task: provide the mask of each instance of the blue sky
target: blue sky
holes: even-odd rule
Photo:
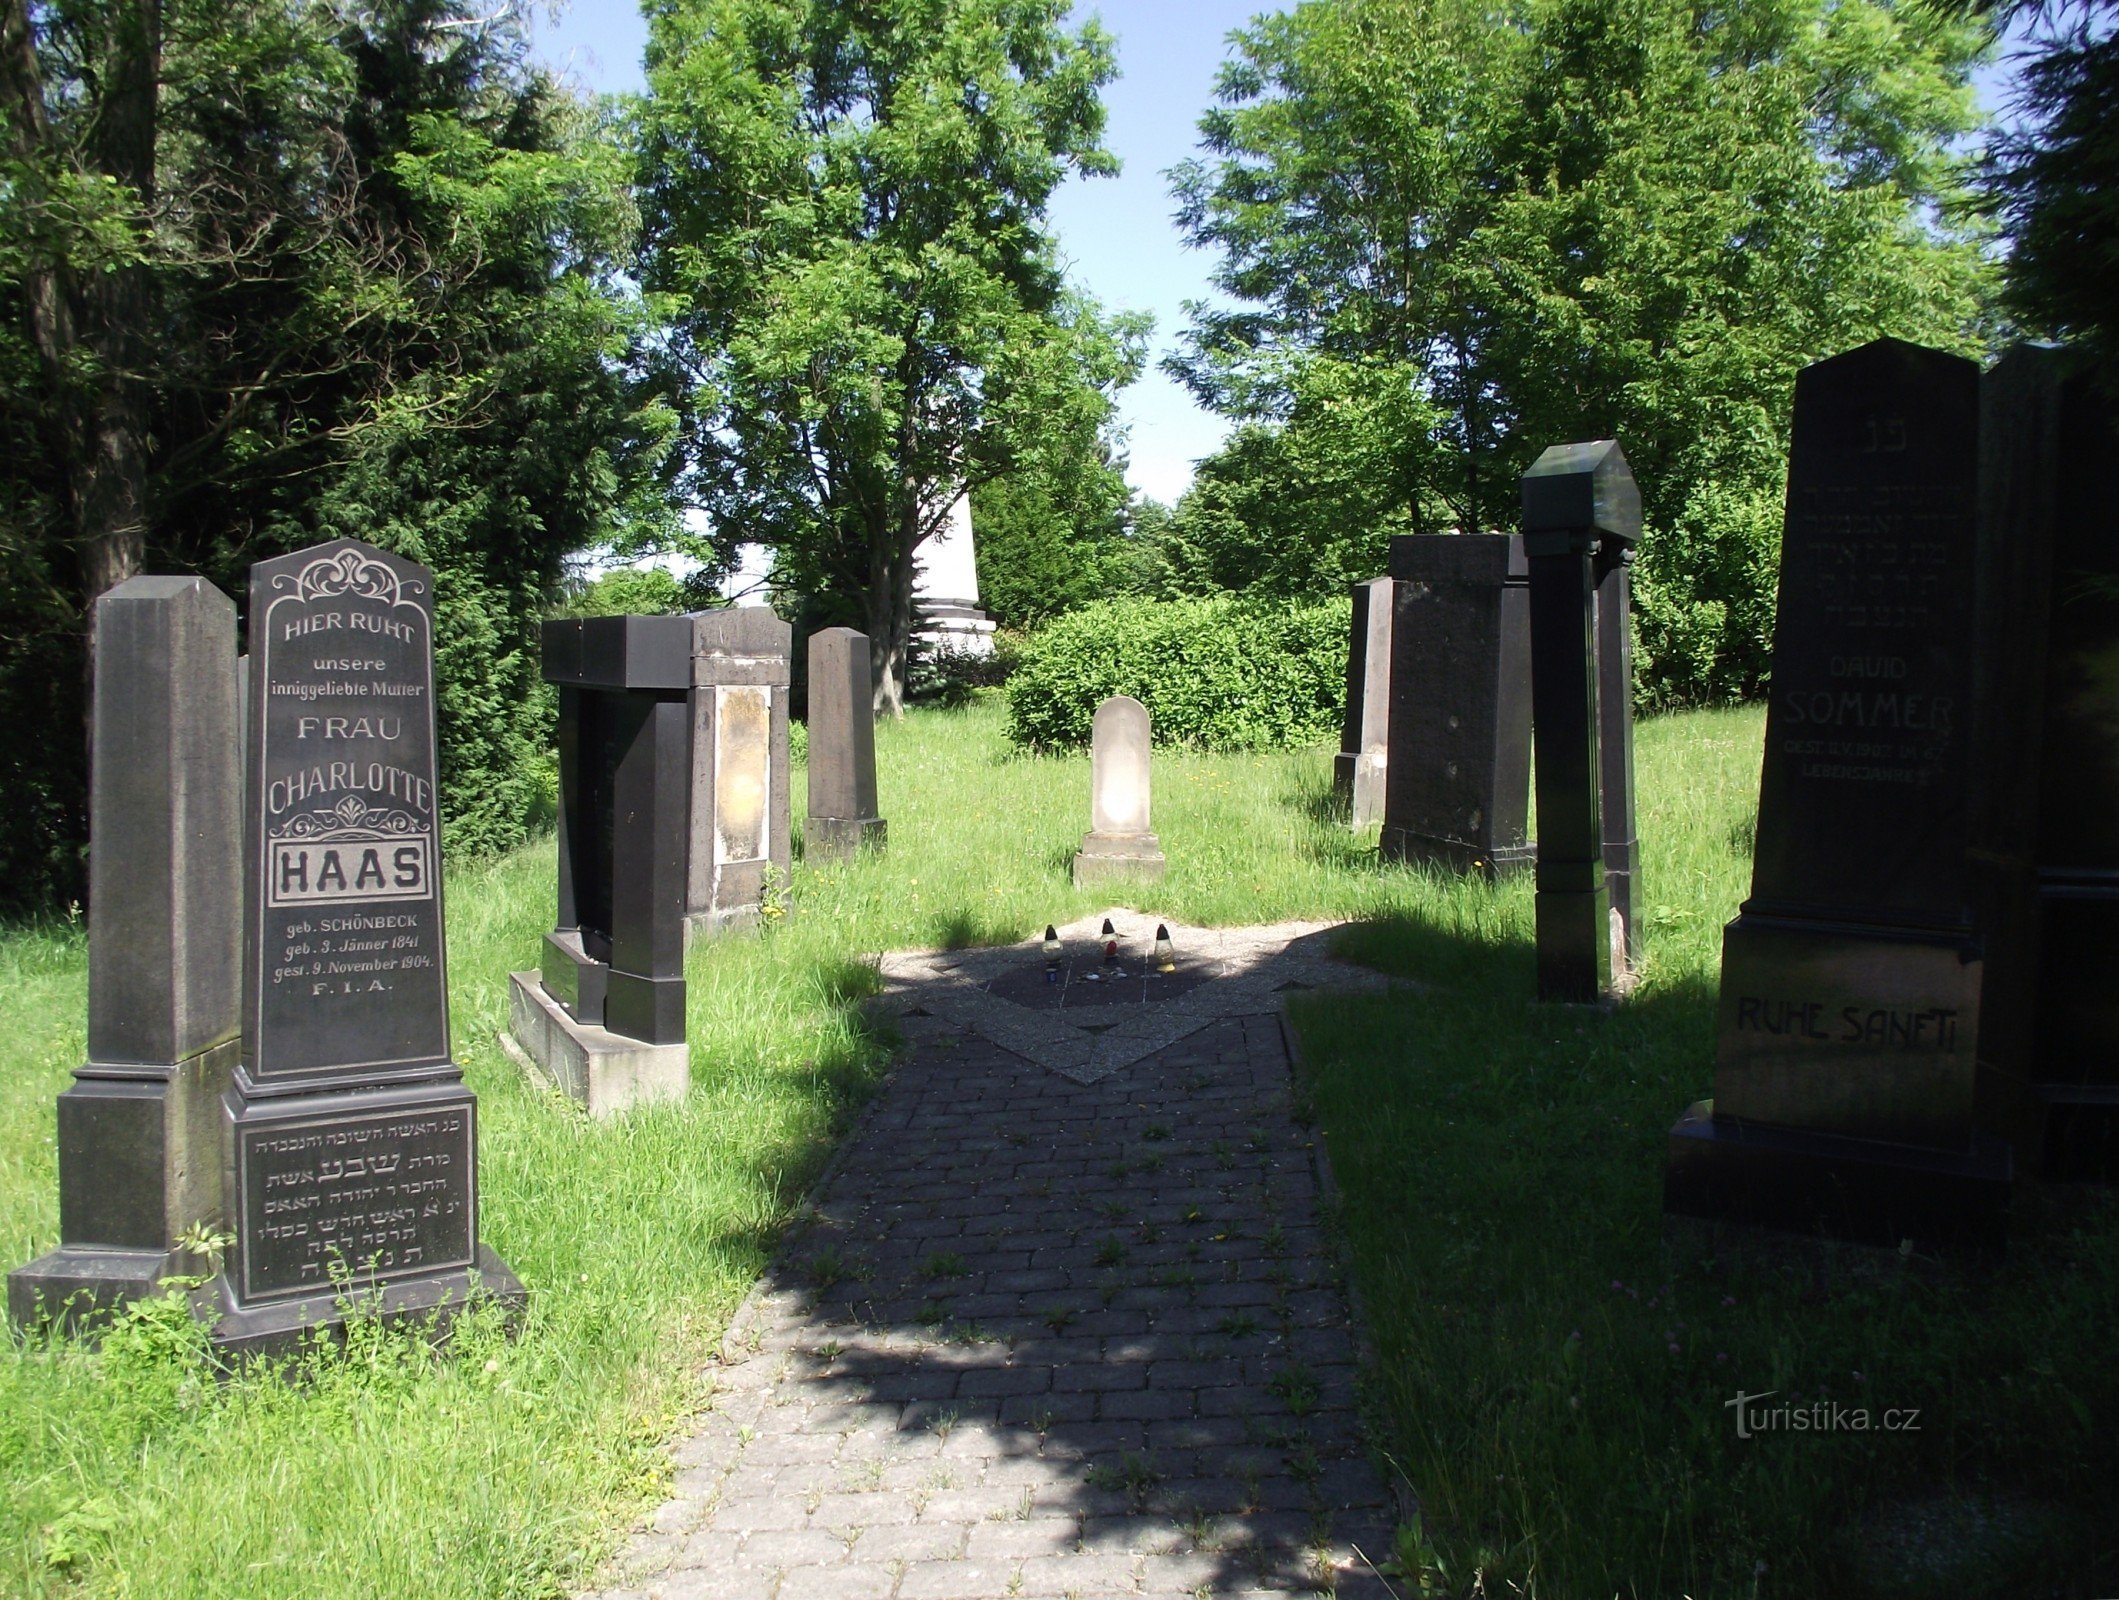
[[[1055,197],[1050,213],[1070,273],[1109,307],[1149,311],[1156,321],[1150,371],[1119,399],[1129,434],[1129,478],[1136,489],[1169,503],[1189,484],[1194,462],[1214,449],[1226,432],[1222,420],[1199,409],[1184,390],[1154,367],[1184,325],[1183,301],[1208,297],[1209,257],[1183,248],[1174,225],[1165,171],[1194,152],[1197,116],[1208,104],[1227,34],[1264,8],[1257,0],[1103,0],[1093,8],[1117,39],[1120,78],[1106,90],[1107,142],[1124,166],[1117,179],[1070,180]],[[573,0],[561,8],[535,7],[532,29],[539,54],[584,88],[606,92],[639,92],[646,26],[636,0]],[[1993,105],[2005,89],[2007,71],[1995,67],[1981,74],[1982,95]]]

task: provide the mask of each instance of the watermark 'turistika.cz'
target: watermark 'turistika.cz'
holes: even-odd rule
[[[1787,1401],[1775,1406],[1763,1405],[1779,1392],[1770,1391],[1757,1394],[1739,1393],[1724,1406],[1734,1411],[1737,1435],[1744,1440],[1765,1433],[1888,1431],[1896,1432],[1919,1431],[1920,1408],[1895,1408],[1879,1411],[1821,1400],[1800,1406]]]

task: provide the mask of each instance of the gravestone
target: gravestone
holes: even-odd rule
[[[1981,650],[1977,664],[1974,856],[1987,958],[1980,1024],[1980,1058],[1994,1125],[2009,1128],[2021,1159],[2048,1179],[2119,1178],[2119,834],[2119,526],[2109,494],[2109,464],[2119,459],[2119,416],[2084,355],[2054,347],[2018,346],[1983,377],[1981,393]]]
[[[1139,700],[1117,695],[1102,702],[1095,713],[1092,731],[1092,829],[1085,835],[1073,865],[1073,881],[1078,888],[1116,881],[1151,881],[1162,877],[1167,863],[1150,825],[1150,768],[1151,730],[1149,713]]]
[[[1529,569],[1538,827],[1536,912],[1538,992],[1541,1000],[1592,1004],[1628,984],[1633,879],[1631,678],[1625,564],[1640,535],[1640,495],[1618,444],[1609,440],[1547,448],[1522,480],[1524,543]]]
[[[481,1294],[520,1304],[522,1285],[478,1236],[476,1102],[451,1057],[442,916],[430,571],[416,563],[347,538],[258,564],[251,569],[243,1049],[227,1098],[235,1243],[216,1282],[194,1298],[221,1348],[239,1351],[287,1345],[306,1328],[339,1324],[349,1302],[386,1317],[448,1315]]]
[[[686,937],[754,925],[763,913],[769,882],[784,892],[792,861],[788,714],[792,629],[766,607],[738,607],[692,616],[692,767]]]
[[[1388,753],[1394,580],[1387,577],[1353,585],[1345,712],[1341,748],[1334,765],[1335,795],[1356,830],[1383,820]]]
[[[682,1098],[690,1085],[683,966],[685,865],[689,830],[691,618],[623,616],[548,621],[543,628],[543,676],[559,690],[559,855],[557,924],[544,943],[541,971],[511,973],[510,1032],[521,1059],[596,1117],[611,1115],[644,1101]]]
[[[1390,541],[1393,604],[1385,808],[1379,847],[1383,859],[1426,863],[1494,878],[1520,870],[1534,858],[1527,836],[1531,743],[1531,694],[1528,571],[1520,536],[1492,534],[1399,536]]]
[[[1798,376],[1752,893],[1725,932],[1714,1099],[1693,1106],[1671,1132],[1666,1180],[1667,1210],[1870,1241],[1999,1241],[2011,1176],[2010,1151],[1975,1115],[1982,959],[1970,925],[1967,818],[1979,378],[1972,362],[1886,338],[1806,369]]]
[[[808,799],[804,849],[810,860],[849,860],[865,847],[881,849],[887,828],[878,812],[870,645],[866,635],[848,628],[832,628],[813,633],[808,644]]]
[[[155,1294],[164,1275],[202,1270],[180,1241],[223,1229],[220,1097],[240,1050],[241,782],[235,665],[236,609],[225,595],[197,577],[142,576],[115,586],[95,602],[90,815],[87,1059],[57,1102],[61,1245],[8,1277],[9,1311],[23,1325],[51,1316],[77,1327],[127,1301]]]

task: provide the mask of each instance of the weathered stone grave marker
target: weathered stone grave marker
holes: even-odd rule
[[[1752,894],[1725,933],[1714,1099],[1696,1104],[1672,1130],[1665,1182],[1668,1210],[1874,1241],[1998,1238],[2011,1177],[2010,1152],[1974,1116],[1982,964],[1968,915],[1967,810],[1979,376],[1972,362],[1887,338],[1805,369],[1798,379]]]
[[[681,1098],[689,1087],[689,1053],[685,1030],[684,893],[689,814],[692,623],[689,617],[626,616],[549,621],[543,628],[544,676],[559,688],[559,857],[557,926],[545,940],[541,971],[512,973],[510,1030],[526,1061],[594,1116],[608,1116],[642,1101]]]
[[[1549,1001],[1589,1004],[1624,986],[1640,951],[1631,897],[1634,877],[1632,696],[1626,564],[1641,532],[1639,492],[1618,444],[1608,441],[1549,447],[1522,480],[1524,542],[1529,568],[1538,815],[1536,927],[1539,998]]]
[[[1987,960],[1980,1021],[1981,1058],[1996,1124],[2011,1131],[2019,1158],[2048,1179],[2119,1178],[2119,846],[2119,523],[2109,491],[2110,464],[2119,458],[2119,415],[2081,352],[2020,345],[1983,377],[1981,389],[1981,650],[1976,668],[1975,863]]]
[[[1162,877],[1167,863],[1155,834],[1150,829],[1150,774],[1151,728],[1148,710],[1132,696],[1114,696],[1099,704],[1092,726],[1092,829],[1085,835],[1073,865],[1073,882],[1080,887],[1122,880],[1149,881]]]
[[[1534,858],[1527,837],[1531,742],[1531,683],[1527,568],[1520,537],[1495,534],[1401,536],[1390,541],[1393,602],[1385,805],[1379,848],[1383,859],[1423,862],[1494,878],[1520,869]]]
[[[866,635],[848,628],[829,628],[813,634],[808,642],[808,798],[804,848],[809,859],[827,861],[852,859],[863,848],[882,848],[887,826],[878,813],[870,643]]]
[[[240,1050],[242,778],[235,669],[235,608],[226,596],[197,577],[142,576],[118,585],[96,601],[90,817],[87,1060],[57,1103],[61,1245],[8,1277],[10,1315],[25,1325],[47,1315],[84,1325],[126,1301],[156,1293],[164,1275],[201,1269],[179,1243],[223,1228],[221,1096]]]
[[[431,573],[420,565],[349,538],[257,564],[251,572],[243,1051],[228,1096],[236,1241],[219,1278],[195,1300],[221,1347],[237,1351],[286,1344],[307,1327],[339,1323],[348,1299],[386,1316],[448,1314],[482,1293],[519,1303],[522,1285],[478,1236],[476,1099],[464,1086],[449,1045],[436,770]]]
[[[1356,830],[1382,821],[1388,758],[1394,580],[1384,577],[1353,585],[1345,712],[1341,750],[1334,762],[1335,794]]]
[[[753,925],[763,913],[769,878],[785,889],[792,861],[788,713],[793,630],[765,607],[744,606],[702,613],[688,619],[693,629],[691,826],[686,911],[688,936]]]

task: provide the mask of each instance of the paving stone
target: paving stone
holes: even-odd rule
[[[1352,1408],[1354,1344],[1316,1222],[1310,1159],[1288,1113],[1287,1065],[1268,989],[1253,1016],[1186,1012],[1183,1032],[1114,1065],[1093,1051],[1041,1064],[994,1041],[985,1024],[997,1017],[1032,1043],[1052,1017],[985,994],[974,1031],[918,1037],[869,1111],[825,1191],[731,1327],[711,1406],[692,1437],[673,1446],[674,1495],[615,1562],[601,1600],[802,1600],[802,1596],[945,1600],[1114,1595],[1279,1594],[1322,1577],[1308,1550],[1319,1506],[1341,1555],[1339,1594],[1380,1595],[1349,1551],[1388,1547],[1392,1502],[1361,1448]],[[805,1282],[809,1262],[827,1245],[866,1274],[818,1294]],[[1316,1377],[1315,1408],[1295,1419],[1270,1381],[1293,1365]],[[1303,1481],[1287,1473],[1288,1441],[1306,1441],[1322,1468]],[[953,982],[968,982],[996,958],[968,951]],[[933,1275],[940,1254],[955,1254],[962,1276]]]

